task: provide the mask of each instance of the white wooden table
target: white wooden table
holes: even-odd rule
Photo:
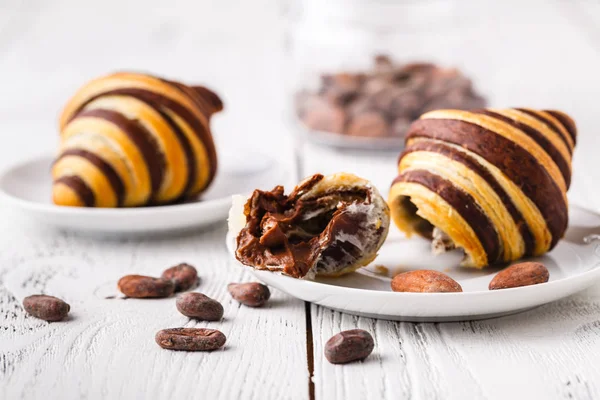
[[[226,283],[253,279],[229,257],[224,246],[225,223],[209,231],[159,237],[99,239],[40,227],[2,208],[0,236],[0,399],[39,398],[50,399],[158,399],[181,398],[218,399],[487,399],[520,398],[600,399],[600,285],[567,299],[519,315],[475,322],[428,324],[400,323],[355,317],[304,303],[275,290],[268,306],[257,310],[237,305],[226,292]],[[282,164],[299,175],[347,170],[373,180],[384,191],[394,174],[396,155],[343,153],[293,141],[286,124],[282,40],[281,4],[273,0],[159,1],[2,0],[0,8],[0,166],[56,148],[55,117],[64,100],[84,80],[114,69],[139,69],[209,84],[224,96],[227,111],[215,119],[214,128],[220,150],[226,152],[233,141],[240,147],[260,148],[266,139],[278,138],[277,156]],[[575,161],[570,201],[600,211],[598,109],[600,57],[600,2],[590,1],[520,2],[517,14],[513,2],[473,2],[473,7],[483,7],[489,18],[472,21],[476,37],[465,38],[465,55],[483,76],[476,77],[492,95],[492,104],[559,108],[571,113],[579,123],[580,135]],[[129,272],[154,275],[180,260],[197,265],[202,280],[198,290],[224,303],[225,317],[221,323],[193,322],[175,312],[174,300],[104,300],[97,291]],[[177,326],[218,328],[229,337],[225,349],[211,353],[184,353],[161,350],[153,341],[156,330]],[[368,330],[376,339],[375,351],[365,362],[334,367],[323,358],[323,345],[335,332],[356,327]],[[49,324],[26,315],[19,304],[24,295],[43,291],[64,298],[73,307],[70,320]]]

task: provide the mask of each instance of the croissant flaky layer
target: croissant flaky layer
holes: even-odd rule
[[[210,116],[223,108],[222,102],[216,94],[201,86],[190,86],[148,75],[133,73],[116,73],[90,81],[81,88],[67,103],[60,117],[60,152],[52,170],[53,180],[53,200],[57,205],[99,207],[139,206],[170,203],[198,195],[206,189],[216,174],[217,156],[209,125]]]
[[[399,174],[392,184],[389,200],[393,220],[400,229],[410,235],[414,233],[432,239],[434,252],[457,247],[465,250],[463,265],[480,268],[490,264],[515,260],[523,257],[542,254],[553,248],[565,232],[568,222],[568,206],[566,193],[571,181],[571,162],[577,131],[574,121],[561,111],[521,109],[489,109],[473,111],[439,110],[427,113],[413,123],[407,135],[405,149],[399,160]]]

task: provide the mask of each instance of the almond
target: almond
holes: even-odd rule
[[[441,292],[462,292],[462,288],[460,284],[447,275],[443,273],[433,270],[416,270],[403,273],[395,276],[391,283],[392,290],[396,292],[420,292],[424,293]]]
[[[533,285],[548,282],[549,278],[549,272],[543,264],[536,262],[525,262],[521,263],[515,264],[499,272],[492,280],[489,285],[489,290],[494,290],[519,287]]]

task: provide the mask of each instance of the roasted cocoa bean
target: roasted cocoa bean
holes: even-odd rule
[[[70,305],[58,298],[46,295],[33,295],[25,298],[23,302],[23,306],[27,313],[37,318],[50,322],[59,321],[65,318],[70,310]]]
[[[177,309],[184,315],[191,318],[208,321],[215,321],[220,320],[223,316],[224,310],[221,304],[217,301],[203,294],[195,292],[182,293],[177,297],[176,304]]]
[[[171,296],[174,292],[175,284],[170,280],[139,275],[128,275],[121,278],[118,282],[118,287],[120,291],[128,297],[137,298],[162,298]]]
[[[337,364],[343,364],[363,359],[370,355],[374,348],[374,341],[370,333],[364,330],[359,329],[355,329],[341,332],[335,335],[326,342],[324,352],[325,356],[330,363]]]
[[[245,305],[252,307],[259,307],[265,304],[270,297],[270,290],[266,285],[255,282],[250,282],[248,283],[230,283],[228,286],[228,291],[235,300]]]
[[[391,136],[402,137],[404,129],[399,125],[394,128],[395,120],[406,120],[413,121],[426,111],[441,108],[472,109],[485,107],[485,99],[477,94],[470,80],[459,70],[428,63],[395,64],[390,58],[384,55],[375,56],[374,68],[363,73],[343,72],[322,75],[320,87],[314,91],[304,90],[297,95],[298,114],[306,126],[311,129],[339,133],[347,135],[371,137]],[[384,120],[369,113],[373,111],[379,112]],[[367,117],[357,116],[364,113]]]
[[[304,123],[311,129],[336,133],[342,133],[346,119],[346,115],[343,109],[340,107],[324,102],[321,106],[316,107],[312,107],[306,110],[303,119]]]
[[[396,292],[462,292],[462,288],[460,284],[446,274],[433,270],[416,270],[399,274],[394,277],[391,283],[392,290]]]
[[[174,284],[175,288],[175,292],[185,291],[188,290],[196,285],[198,280],[197,270],[192,266],[186,263],[182,263],[165,270],[162,274],[163,279],[171,280]]]
[[[373,111],[357,115],[350,122],[347,130],[347,134],[352,136],[375,137],[381,137],[389,135],[389,125],[383,115],[377,111]]]
[[[489,285],[489,290],[494,290],[519,287],[533,285],[548,282],[549,278],[549,272],[543,264],[536,262],[521,262],[513,265],[499,272],[492,280]]]
[[[187,351],[212,351],[220,348],[226,343],[226,338],[224,334],[217,330],[201,328],[173,328],[171,329],[165,329],[158,332],[155,337],[156,343],[161,347],[165,349]]]

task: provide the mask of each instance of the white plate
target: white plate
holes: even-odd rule
[[[51,178],[50,173],[53,156],[42,156],[11,166],[0,174],[0,198],[8,205],[40,222],[60,228],[95,233],[148,233],[196,228],[202,227],[226,220],[231,203],[231,196],[240,193],[247,194],[257,187],[271,189],[274,185],[286,181],[285,170],[271,158],[264,154],[250,154],[247,158],[253,160],[252,165],[245,165],[232,153],[221,155],[218,173],[210,188],[196,201],[175,205],[133,208],[115,208],[109,209],[54,206],[51,201]]]
[[[423,239],[405,239],[393,227],[377,258],[370,266],[340,278],[319,278],[314,281],[297,279],[266,271],[254,271],[255,276],[263,282],[300,299],[343,312],[376,318],[406,321],[456,321],[488,318],[520,312],[563,298],[589,287],[600,278],[600,235],[600,215],[572,205],[570,212],[570,226],[564,239],[547,255],[533,259],[544,263],[550,272],[550,279],[548,283],[525,287],[492,291],[487,288],[490,280],[501,268],[489,268],[478,270],[456,267],[463,255],[458,251],[439,256],[432,256],[429,250],[429,242]],[[415,269],[434,269],[447,273],[463,286],[464,293],[393,293],[390,288],[391,276],[401,272]],[[235,240],[230,235],[227,241],[230,252],[234,252]]]

